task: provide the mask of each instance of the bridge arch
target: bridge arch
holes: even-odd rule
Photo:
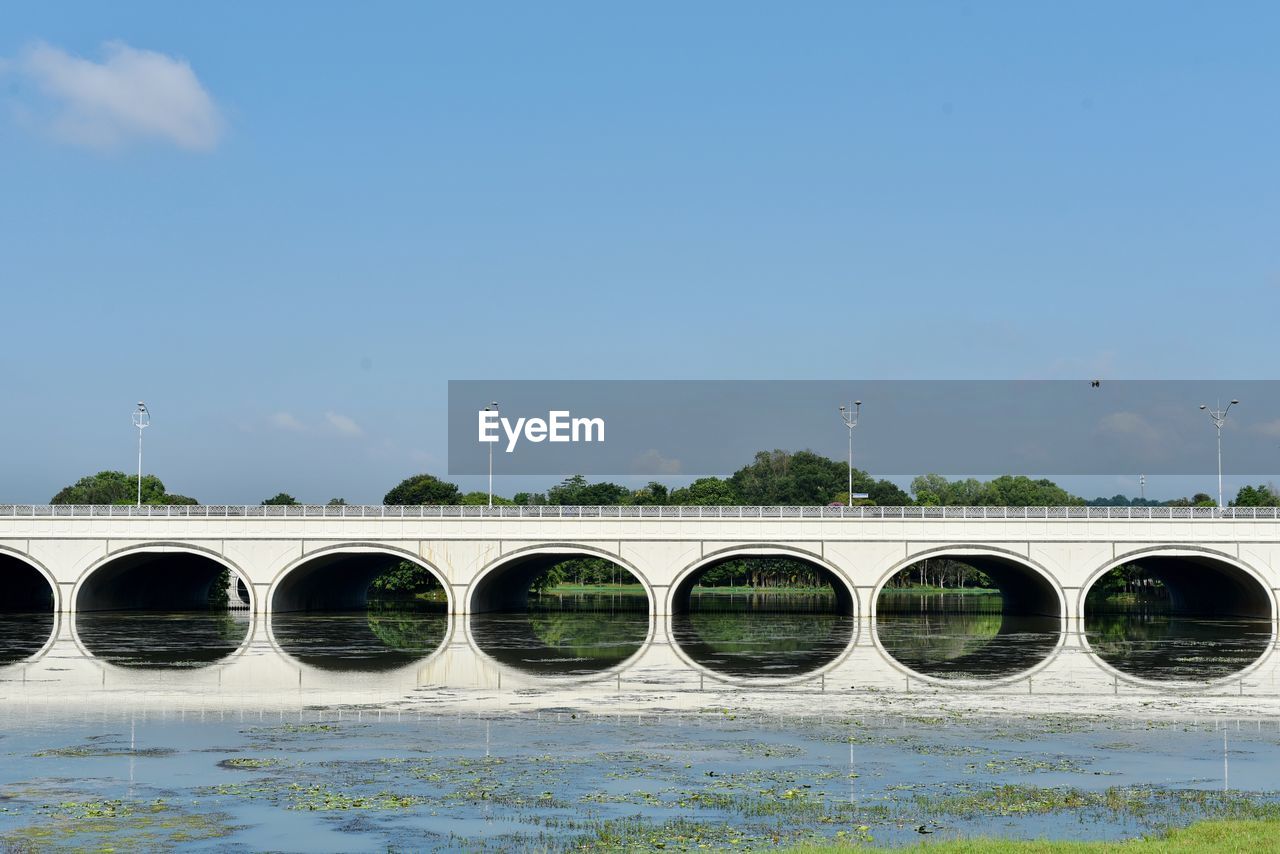
[[[13,599],[8,598],[11,591],[0,592],[0,611],[25,610],[46,610],[56,613],[64,610],[60,587],[53,575],[44,565],[30,555],[5,546],[0,546],[0,575],[5,585],[17,583],[19,595]],[[45,588],[39,585],[42,580]]]
[[[1065,644],[1066,593],[1052,573],[1032,559],[1010,549],[970,543],[940,545],[910,554],[883,573],[874,587],[875,608],[871,638],[877,653],[906,676],[927,684],[983,689],[1024,681],[1049,665]],[[931,560],[952,561],[960,566],[943,565],[931,584],[922,564]],[[918,584],[890,587],[891,581],[910,573],[906,581],[916,581],[913,567],[922,566]],[[975,569],[986,579],[966,588],[959,583]],[[950,571],[953,585],[943,590],[943,582]],[[989,595],[993,586],[999,596]]]
[[[1263,574],[1246,562],[1229,553],[1205,547],[1181,545],[1144,547],[1115,557],[1090,574],[1081,587],[1077,616],[1083,622],[1086,616],[1086,604],[1090,591],[1109,573],[1127,564],[1139,564],[1168,587],[1173,612],[1218,616],[1233,616],[1277,620],[1280,616],[1274,589]]]
[[[207,607],[210,592],[222,570],[229,571],[233,579],[244,582],[251,611],[257,610],[256,595],[245,571],[217,551],[191,543],[158,541],[130,546],[110,552],[97,560],[82,573],[74,586],[71,598],[76,612],[161,609],[170,610],[200,610]],[[164,571],[162,564],[174,558],[183,556],[196,559],[184,561],[183,572]]]
[[[863,612],[855,586],[843,571],[817,553],[791,546],[766,543],[748,543],[718,549],[687,565],[675,577],[668,591],[667,614],[684,614],[689,610],[692,591],[702,573],[713,567],[738,558],[765,557],[794,559],[813,566],[831,585],[836,597],[837,610],[843,614],[856,617]]]
[[[877,581],[872,596],[873,613],[881,595],[892,579],[900,573],[926,559],[948,557],[962,558],[963,562],[985,573],[999,588],[1004,600],[1005,610],[1064,619],[1068,614],[1065,593],[1060,583],[1047,568],[1019,552],[994,546],[969,543],[960,543],[933,547],[913,553],[891,566]]]
[[[655,614],[656,600],[651,581],[631,562],[614,553],[595,546],[566,542],[542,544],[520,548],[504,554],[487,564],[470,583],[465,594],[465,613],[479,613],[508,610],[523,610],[527,607],[530,583],[542,572],[566,560],[585,557],[601,558],[618,566],[630,573],[643,586],[648,602],[650,615]]]
[[[367,542],[351,542],[327,546],[307,553],[292,561],[277,573],[265,597],[272,613],[315,610],[357,610],[366,606],[368,589],[373,580],[386,571],[386,558],[411,562],[426,570],[444,589],[449,614],[455,610],[454,595],[446,576],[439,568],[416,553],[391,545]]]

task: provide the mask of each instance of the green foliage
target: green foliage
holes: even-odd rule
[[[370,586],[371,590],[383,593],[411,595],[430,591],[440,587],[440,583],[430,571],[418,564],[410,561],[400,561],[397,565],[374,579]]]
[[[625,487],[610,482],[590,483],[581,475],[573,475],[547,491],[546,503],[552,505],[573,505],[582,506],[615,505],[630,503],[631,491]]]
[[[344,506],[348,503],[345,499],[341,498],[332,498],[327,502],[326,506]]]
[[[706,477],[695,480],[687,486],[675,490],[670,493],[670,503],[674,505],[699,506],[730,506],[742,503],[734,487],[729,481],[714,477]]]
[[[1255,487],[1246,485],[1240,489],[1234,501],[1230,502],[1230,506],[1237,507],[1273,507],[1280,506],[1280,496],[1273,485],[1267,484],[1260,484]]]
[[[299,501],[291,495],[282,492],[260,502],[264,506],[294,506],[301,505]]]
[[[454,484],[443,481],[429,474],[420,474],[405,479],[386,494],[384,498],[384,505],[457,505],[460,500],[459,488]]]
[[[742,503],[750,505],[824,505],[834,502],[839,495],[848,495],[848,464],[821,456],[809,450],[794,452],[775,450],[759,452],[751,464],[740,469],[730,477],[729,482]],[[872,479],[865,471],[853,469],[853,491],[867,493],[871,502],[882,505],[910,504],[909,496],[890,481]]]
[[[463,505],[476,506],[487,506],[489,502],[489,497],[487,491],[474,491],[461,495],[456,503]],[[492,499],[493,506],[513,506],[517,503],[510,499],[505,498],[495,494]]]
[[[1014,507],[1037,506],[1083,506],[1084,499],[1072,495],[1048,479],[1033,479],[1020,475],[1005,475],[983,482],[973,478],[951,481],[940,475],[930,474],[917,477],[911,482],[911,491],[919,504],[929,506],[1005,506]]]
[[[944,557],[924,559],[901,570],[890,579],[886,586],[890,588],[920,588],[961,590],[976,588],[990,588],[995,586],[988,575],[964,562]]]
[[[1091,588],[1087,596],[1086,609],[1104,610],[1109,599],[1121,604],[1131,604],[1138,602],[1150,605],[1168,606],[1168,590],[1162,581],[1148,571],[1139,563],[1128,563],[1112,569],[1100,578]]]
[[[133,504],[137,501],[138,484],[136,476],[118,471],[102,471],[96,474],[82,478],[75,483],[61,490],[50,500],[50,504],[83,504],[116,505]],[[194,499],[184,496],[167,494],[163,484],[155,475],[144,475],[142,479],[142,503],[153,505],[191,505],[199,503]]]
[[[670,503],[670,497],[668,487],[652,480],[644,487],[634,491],[631,495],[629,503],[636,505],[666,505]]]
[[[699,587],[743,587],[761,589],[788,588],[828,588],[831,583],[826,574],[812,565],[797,559],[786,557],[762,557],[750,556],[723,562],[705,570],[699,577],[697,583]]]

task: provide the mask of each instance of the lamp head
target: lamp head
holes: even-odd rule
[[[1208,407],[1204,404],[1201,404],[1199,407],[1200,410],[1206,410],[1207,408]]]
[[[1232,405],[1237,405],[1240,403],[1238,399],[1233,399],[1231,402]]]
[[[854,401],[855,406],[860,406],[862,401],[858,400]]]

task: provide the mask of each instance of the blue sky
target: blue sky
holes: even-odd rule
[[[714,3],[619,5],[557,4],[113,4],[9,3],[0,35],[0,280],[5,317],[2,500],[41,501],[84,472],[133,466],[132,403],[144,397],[154,412],[147,464],[174,490],[211,502],[253,502],[282,489],[308,500],[376,500],[405,474],[445,470],[446,380],[478,378],[1267,378],[1273,374],[1280,263],[1277,246],[1280,61],[1273,46],[1280,13],[1273,4],[1191,4]],[[830,454],[840,454],[845,433],[833,416]]]

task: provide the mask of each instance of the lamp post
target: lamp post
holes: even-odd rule
[[[1207,412],[1216,429],[1217,437],[1218,492],[1218,505],[1220,510],[1225,508],[1223,497],[1222,462],[1222,454],[1221,431],[1226,419],[1227,414],[1232,405],[1238,405],[1239,401],[1233,398],[1226,408],[1210,409],[1204,404],[1200,405],[1200,409]],[[1220,407],[1220,400],[1218,405]]]
[[[132,415],[132,422],[138,431],[138,456],[137,479],[137,506],[141,507],[142,503],[141,498],[142,465],[143,451],[143,432],[150,424],[149,411],[144,402],[139,401],[135,410]]]
[[[488,442],[488,507],[492,509],[493,503],[493,442]],[[485,407],[485,411],[499,412],[498,402],[494,401]]]
[[[841,418],[848,430],[848,506],[853,507],[852,468],[852,444],[853,430],[858,424],[861,400],[853,402],[853,410],[844,404],[839,407]]]
[[[1145,485],[1146,481],[1145,474],[1140,474],[1140,497],[1145,506]]]

